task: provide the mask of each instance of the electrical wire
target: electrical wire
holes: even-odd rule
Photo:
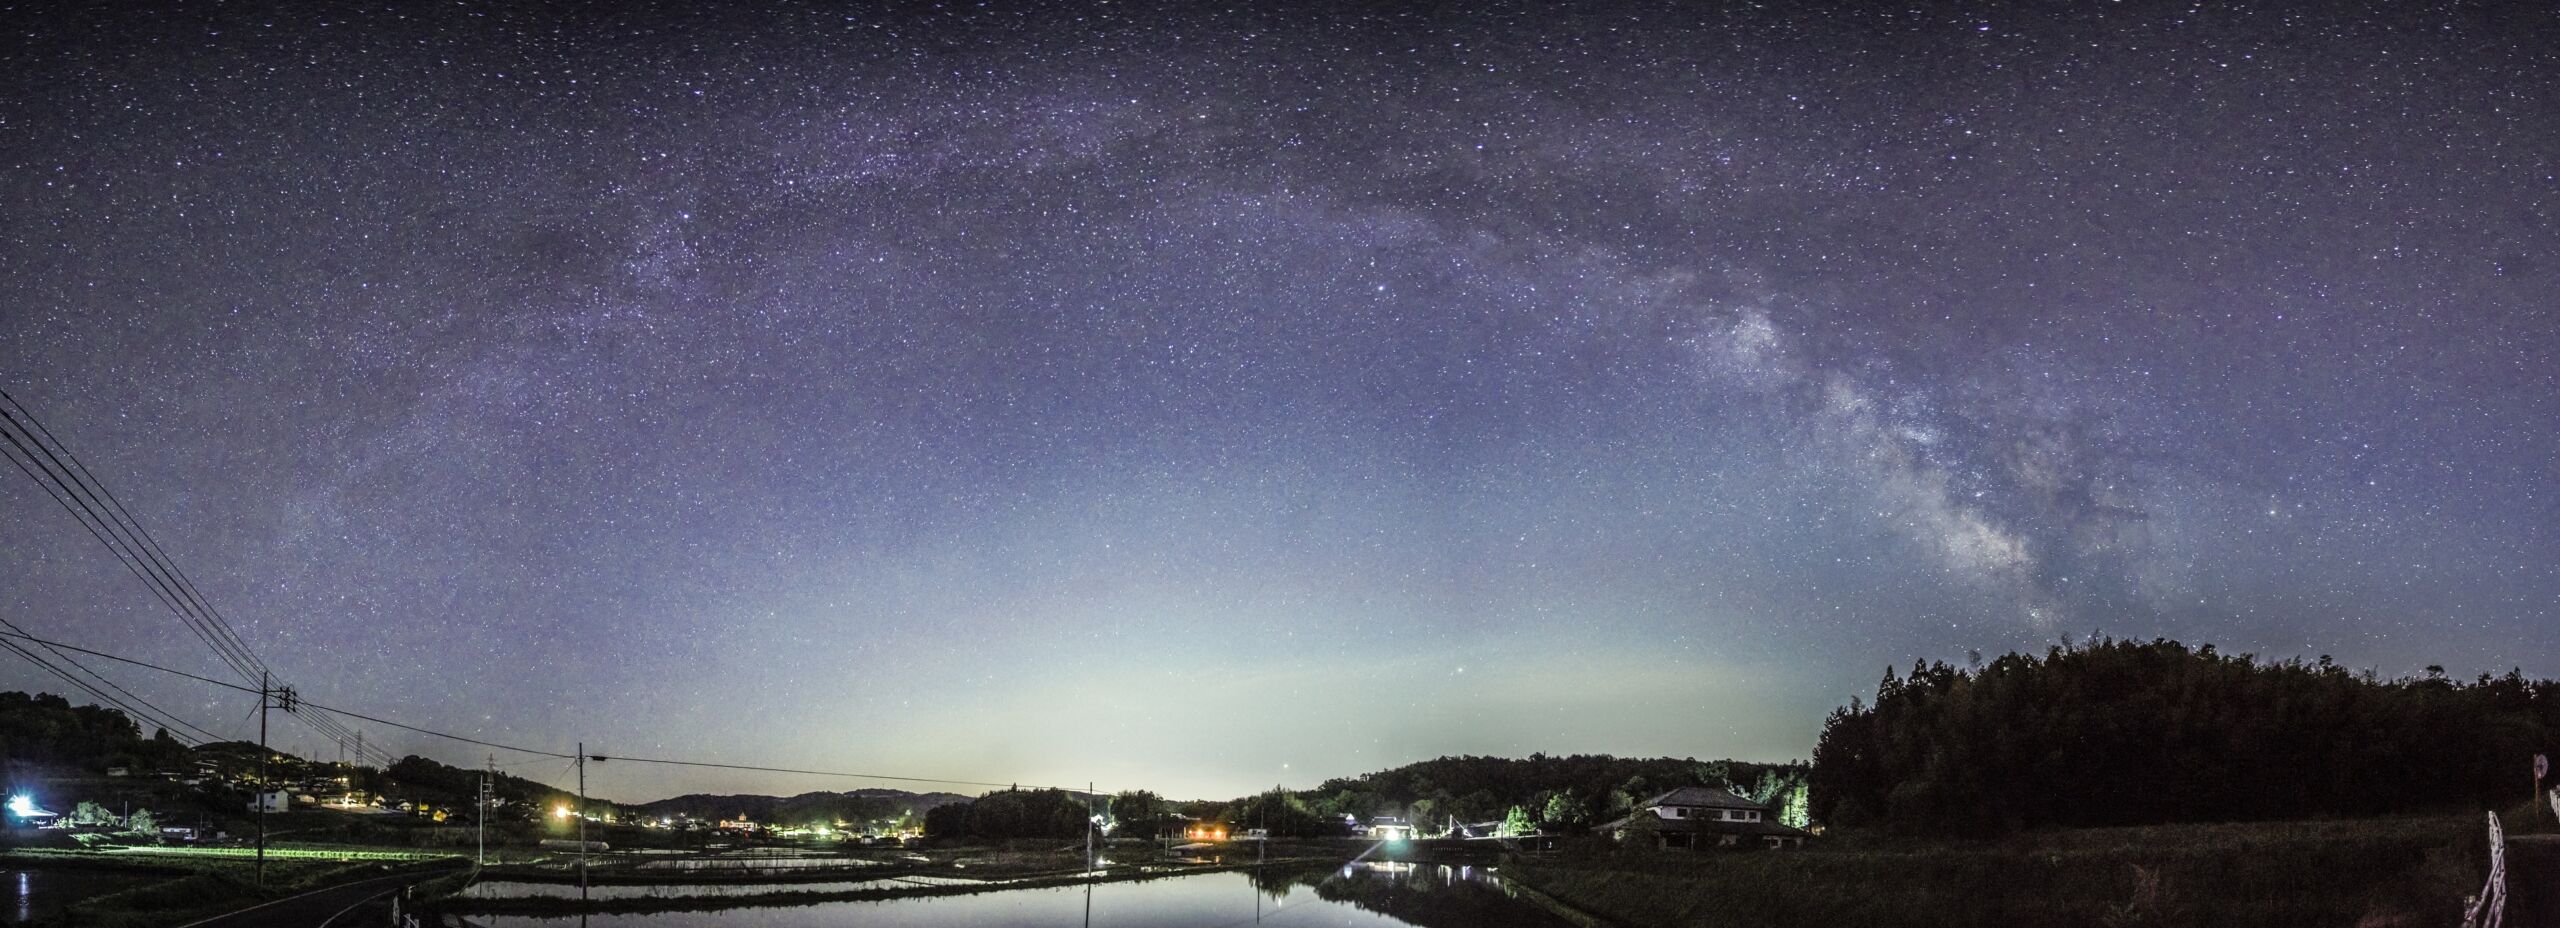
[[[48,455],[58,452],[57,464],[67,463],[67,470],[83,480],[92,492],[92,498],[102,497],[127,528],[128,541],[138,536],[144,550],[161,566],[163,573],[176,579],[176,585],[232,650],[263,675],[269,670],[220,612],[198,590],[191,579],[166,553],[156,539],[120,501],[37,416],[4,389],[0,389],[0,400],[28,421],[52,448]]]
[[[32,411],[4,390],[0,390],[0,440],[5,440],[13,464],[37,484],[106,548],[239,676],[273,689],[274,674],[151,534],[122,503]],[[359,762],[377,759],[386,766],[392,759],[388,752],[363,743],[361,736],[326,716],[299,716],[305,725],[342,746],[355,743]],[[96,677],[94,672],[72,660],[71,664]]]
[[[1024,784],[986,781],[834,771],[706,761],[609,755],[591,752],[584,756],[590,761],[632,763],[869,780],[999,788],[1018,788]],[[439,731],[301,699],[298,706],[448,740],[546,758],[577,761],[579,754],[529,748]],[[109,653],[48,640],[18,632],[0,631],[0,638],[14,638],[120,662],[242,692],[257,693],[257,689]],[[1085,793],[1087,788],[1033,784],[1030,788]],[[1097,794],[1105,791],[1097,788],[1089,791]]]
[[[859,779],[1002,788],[1017,787],[1019,783],[1009,783],[817,770],[699,761],[600,755],[590,754],[591,760],[704,768]],[[1033,785],[1034,789],[1056,789],[1082,793],[1085,789],[1069,787],[1048,787]]]
[[[101,691],[95,686],[78,678],[29,649],[14,642],[5,642],[0,645],[57,677],[79,690],[84,691],[98,701],[113,706],[136,720],[150,721],[164,731],[170,727],[167,723],[152,719],[112,696]],[[182,733],[174,737],[187,738]]]
[[[184,741],[210,740],[215,741],[225,740],[213,733],[155,705],[110,680],[51,645],[40,645],[60,660],[149,711],[143,713],[121,700],[99,694],[93,687],[82,686],[140,721],[149,723]],[[49,663],[12,642],[10,646],[23,656],[53,670]],[[0,618],[0,628],[23,633],[24,629],[5,618]],[[190,730],[202,735],[203,739],[195,739],[180,728]]]
[[[109,551],[197,636],[236,672],[248,679],[255,679],[256,674],[225,649],[216,636],[183,606],[172,589],[127,552],[120,537],[108,530],[107,523],[67,488],[68,484],[43,463],[15,430],[0,427],[0,438],[19,453],[4,455],[60,506]],[[5,411],[0,409],[0,424],[15,424]]]

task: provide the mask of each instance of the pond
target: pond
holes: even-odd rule
[[[84,870],[0,869],[0,923],[18,923],[57,916],[67,906],[86,899],[143,885],[166,877],[145,874]]]
[[[1326,925],[1516,928],[1559,928],[1569,923],[1512,894],[1496,874],[1484,868],[1458,865],[1364,863],[1314,870],[1211,873],[1143,881],[875,901],[676,912],[550,916],[471,915],[469,922],[489,928],[710,928],[714,926],[785,928],[849,925],[943,926],[1161,928],[1268,924],[1279,927]]]

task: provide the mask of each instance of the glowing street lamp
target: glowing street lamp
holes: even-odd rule
[[[11,796],[7,801],[6,809],[10,813],[20,818],[32,817],[38,811],[30,796],[21,794]]]

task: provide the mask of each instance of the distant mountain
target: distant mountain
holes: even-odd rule
[[[914,793],[902,790],[873,788],[841,792],[816,791],[793,796],[689,794],[628,807],[646,817],[686,816],[698,819],[745,819],[792,824],[804,823],[888,821],[904,817],[920,820],[926,811],[944,805],[969,802],[971,797],[945,792]]]

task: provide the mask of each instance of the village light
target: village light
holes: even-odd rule
[[[555,806],[554,814],[555,818],[565,819],[569,817],[570,811],[566,805]]]
[[[22,818],[34,816],[36,809],[30,796],[22,794],[11,796],[7,802],[7,810],[12,814]]]

